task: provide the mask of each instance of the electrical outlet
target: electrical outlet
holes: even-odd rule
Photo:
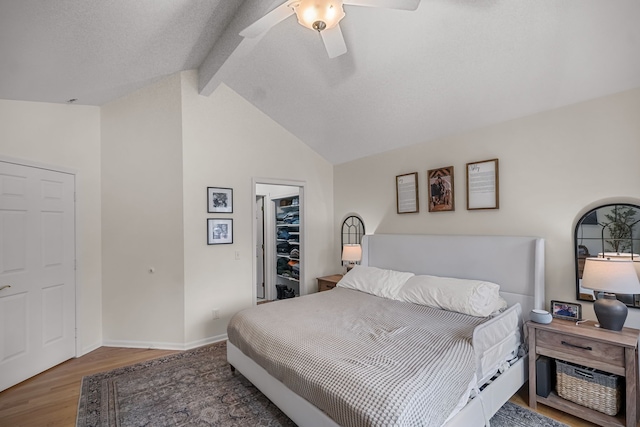
[[[212,310],[212,318],[215,319],[219,319],[220,317],[219,308],[218,310],[217,308]]]

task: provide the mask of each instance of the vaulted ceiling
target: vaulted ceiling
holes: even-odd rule
[[[603,96],[640,87],[640,1],[631,0],[422,0],[416,11],[345,6],[346,17],[340,22],[348,50],[347,54],[329,60],[319,35],[299,25],[293,15],[277,25],[259,40],[242,39],[237,33],[284,1],[273,0],[0,0],[0,98],[62,103],[75,98],[79,104],[101,105],[181,70],[198,69],[200,94],[208,97],[220,83],[226,84],[331,162],[335,164]]]

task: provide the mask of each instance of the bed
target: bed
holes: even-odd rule
[[[228,362],[246,377],[299,426],[432,425],[451,427],[485,425],[489,419],[526,381],[527,357],[515,358],[520,340],[520,327],[532,308],[542,308],[544,301],[544,245],[542,239],[526,237],[489,236],[380,235],[364,236],[362,271],[391,271],[389,283],[408,283],[379,289],[393,294],[386,298],[375,292],[371,294],[349,286],[351,273],[344,279],[346,284],[331,291],[260,306],[238,313],[229,323]],[[500,284],[500,294],[508,306],[501,314],[481,318],[393,299],[418,279],[433,276],[478,280]],[[407,280],[402,274],[417,275]],[[455,369],[447,368],[453,359]]]

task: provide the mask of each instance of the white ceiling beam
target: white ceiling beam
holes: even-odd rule
[[[198,87],[200,95],[208,96],[211,95],[221,82],[218,72],[225,63],[235,53],[241,55],[249,53],[261,38],[249,39],[245,39],[239,35],[240,31],[247,27],[273,9],[283,3],[284,0],[233,0],[242,2],[233,18],[224,30],[198,69],[199,82]]]

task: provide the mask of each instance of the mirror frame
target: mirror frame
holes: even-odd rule
[[[630,251],[634,254],[640,253],[640,225],[640,206],[632,203],[622,202],[620,203],[609,203],[597,206],[589,210],[580,217],[575,226],[574,235],[575,278],[576,284],[576,299],[580,301],[595,301],[595,297],[589,294],[581,293],[581,261],[589,257],[596,257],[601,250],[607,251],[604,245],[608,239],[605,235],[604,230],[609,227],[612,222],[604,222],[599,220],[597,213],[600,209],[607,208],[610,210],[617,206],[635,209],[638,213],[633,217],[638,219],[630,224],[631,238],[630,236],[631,246]],[[633,295],[619,295],[618,299],[625,303],[629,307],[636,308],[640,308],[640,294]],[[582,225],[597,225],[601,227],[597,237],[584,237]],[[598,240],[600,248],[596,254],[590,254],[588,249],[584,244],[584,239]],[[585,224],[585,220],[590,221]],[[638,236],[634,236],[634,231]],[[583,253],[586,249],[586,255]]]
[[[342,223],[341,232],[341,242],[340,251],[342,251],[343,246],[346,244],[360,244],[365,233],[365,228],[363,220],[358,216],[353,214],[346,217]]]

